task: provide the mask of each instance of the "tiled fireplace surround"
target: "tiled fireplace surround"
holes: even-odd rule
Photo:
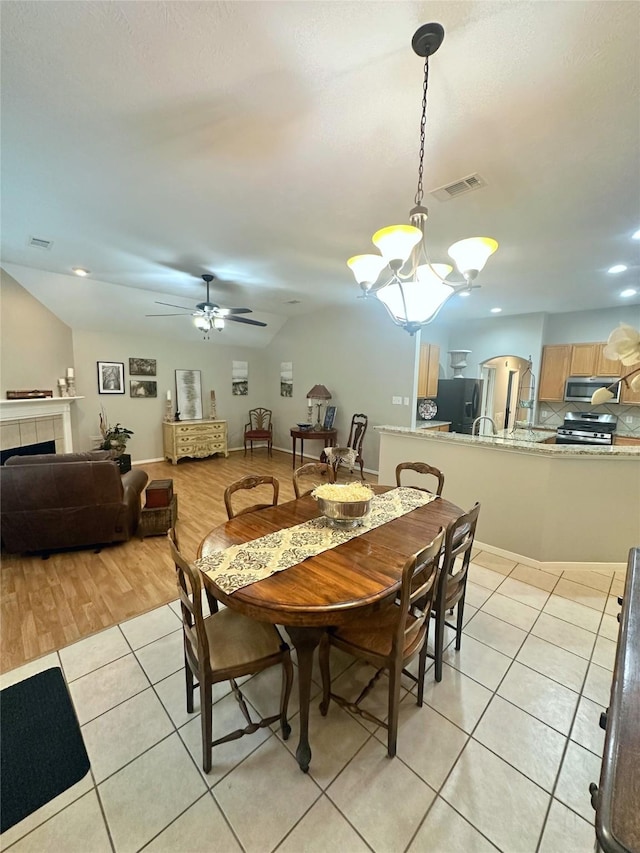
[[[73,452],[70,412],[74,398],[48,398],[46,399],[10,401],[0,401],[0,450],[7,450],[44,442],[55,441],[56,453]]]

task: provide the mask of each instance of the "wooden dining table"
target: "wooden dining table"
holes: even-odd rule
[[[225,592],[203,571],[202,578],[206,589],[226,605],[256,620],[284,626],[297,653],[299,686],[300,732],[296,755],[300,768],[307,773],[311,757],[308,729],[312,668],[315,650],[328,627],[344,625],[353,619],[376,611],[393,598],[400,587],[403,566],[409,557],[427,545],[442,528],[463,514],[463,510],[445,499],[438,498],[429,503],[337,546],[229,594]],[[210,531],[201,542],[197,556],[204,557],[233,545],[245,543],[320,516],[318,505],[311,495],[273,507],[240,515]],[[388,487],[372,486],[376,493],[388,492]]]

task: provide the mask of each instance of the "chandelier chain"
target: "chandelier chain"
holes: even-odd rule
[[[418,182],[415,197],[415,202],[416,206],[421,206],[424,194],[423,187],[424,146],[425,142],[426,118],[428,81],[429,65],[429,56],[425,56],[422,109],[420,127],[420,140],[419,159]]]

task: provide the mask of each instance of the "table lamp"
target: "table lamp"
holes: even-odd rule
[[[307,399],[317,406],[317,421],[313,428],[316,431],[323,429],[320,417],[320,413],[323,402],[331,399],[331,394],[325,386],[317,383],[306,395]]]

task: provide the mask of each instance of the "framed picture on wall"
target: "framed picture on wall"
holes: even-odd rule
[[[130,379],[130,397],[157,397],[157,382],[148,380],[136,380]]]
[[[125,394],[124,373],[124,363],[99,361],[97,362],[98,382],[98,389],[100,394]]]
[[[336,415],[337,407],[335,406],[326,406],[325,413],[323,425],[323,429],[328,430],[333,429]]]
[[[156,360],[152,359],[129,357],[129,371],[130,375],[143,375],[156,376]]]
[[[176,400],[177,410],[179,411],[181,420],[191,420],[202,419],[201,370],[196,370],[176,369],[175,373],[176,377]]]

